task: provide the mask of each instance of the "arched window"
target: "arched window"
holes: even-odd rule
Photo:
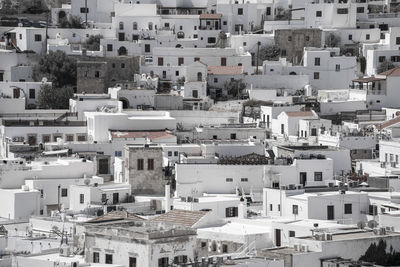
[[[199,72],[197,74],[197,81],[202,81],[202,74],[203,73]]]
[[[137,22],[133,22],[133,30],[137,30],[138,28]]]
[[[118,50],[118,55],[121,56],[127,55],[127,49],[123,46],[121,46]]]
[[[124,24],[125,23],[121,22],[119,24],[119,30],[123,30],[124,28]]]
[[[148,23],[148,28],[149,30],[153,30],[153,23],[151,22]]]

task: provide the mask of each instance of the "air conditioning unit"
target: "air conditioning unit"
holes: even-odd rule
[[[67,257],[69,257],[71,254],[71,248],[67,245],[62,245],[60,249],[59,248],[59,252],[60,256]]]

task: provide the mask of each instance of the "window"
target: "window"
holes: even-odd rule
[[[226,217],[237,217],[238,215],[238,207],[230,207],[226,208]]]
[[[376,205],[369,205],[369,215],[377,215],[377,210],[378,210]]]
[[[107,194],[103,193],[101,199],[102,203],[105,203],[107,200]]]
[[[289,231],[289,237],[295,237],[295,231]]]
[[[113,45],[111,44],[107,44],[107,51],[109,52],[113,51]]]
[[[224,56],[222,59],[221,57],[221,66],[226,66],[227,62],[227,60]]]
[[[310,41],[310,37],[308,36],[306,36],[305,39],[306,42]]]
[[[336,69],[335,69],[338,73],[340,70],[340,64],[336,64]]]
[[[236,133],[231,133],[230,135],[230,139],[235,140],[236,138]]]
[[[348,36],[348,40],[352,40],[353,37],[352,34],[349,34]]]
[[[168,151],[168,157],[171,157],[172,155],[172,151]]]
[[[137,170],[144,170],[144,159],[137,159]]]
[[[123,30],[124,28],[124,24],[125,23],[121,22],[119,24],[119,30]]]
[[[292,41],[292,36],[288,36],[288,40],[289,42]]]
[[[93,252],[93,263],[99,263],[100,257],[99,252]]]
[[[178,151],[174,151],[174,155],[176,158],[179,154],[179,152]]]
[[[137,267],[137,259],[134,257],[129,257],[129,267]]]
[[[392,62],[400,62],[400,56],[392,56],[391,59]]]
[[[178,76],[179,76],[179,71],[175,71],[175,75]]]
[[[338,8],[337,10],[337,14],[348,14],[348,8]]]
[[[314,172],[314,181],[322,181],[322,172]]]
[[[89,13],[89,8],[81,7],[80,9],[80,13]]]
[[[385,56],[379,56],[378,60],[380,63],[385,61],[386,60]]]
[[[158,267],[166,267],[170,266],[169,263],[169,258],[167,257],[162,257],[164,258],[160,258],[158,261]]]
[[[98,173],[101,174],[109,174],[109,162],[108,158],[100,158],[98,161]]]
[[[99,71],[95,71],[95,77],[98,78],[100,77],[100,72]]]
[[[151,51],[151,49],[150,44],[145,44],[145,53],[150,53]]]
[[[243,42],[243,45],[244,47],[247,46],[247,42]]]
[[[34,35],[34,39],[37,43],[38,42],[42,41],[42,36],[40,34],[36,34]]]
[[[154,159],[149,159],[147,160],[148,170],[154,170]]]
[[[266,12],[267,17],[268,16],[271,15],[271,7],[267,7]]]
[[[175,256],[174,259],[174,264],[176,264],[180,266],[180,264],[188,262],[187,261],[187,256],[185,255],[181,255],[179,256]]]
[[[163,58],[162,57],[158,57],[158,66],[163,66],[164,64]]]
[[[105,254],[105,263],[108,264],[112,264],[113,262],[113,255],[111,254]]]
[[[201,248],[205,248],[207,246],[207,242],[201,242]]]
[[[248,182],[248,178],[241,178],[241,182]]]
[[[36,95],[35,89],[29,89],[29,99],[35,99]]]
[[[225,25],[227,25],[227,21],[223,21],[223,25],[227,26]]]
[[[396,45],[400,45],[400,37],[396,37]]]
[[[50,142],[50,135],[42,135],[42,143],[45,143]]]
[[[78,134],[77,139],[79,142],[83,142],[86,141],[86,135],[79,135]]]
[[[352,204],[344,204],[344,213],[347,214],[352,214]]]
[[[320,58],[318,57],[317,56],[314,60],[314,65],[316,66],[320,66]]]
[[[194,98],[198,98],[198,90],[192,90],[192,97]]]
[[[322,11],[316,11],[316,17],[322,17]]]
[[[218,83],[218,78],[215,78],[213,79],[214,83]]]
[[[357,7],[357,13],[364,13],[364,7]]]
[[[138,29],[137,22],[133,22],[133,30],[137,30]]]
[[[366,34],[366,40],[370,40],[370,34]]]
[[[292,214],[294,215],[298,215],[298,205],[292,205]]]
[[[80,204],[83,204],[84,202],[84,194],[80,194]]]
[[[213,140],[217,140],[218,139],[217,135],[213,135]]]
[[[66,188],[62,188],[61,191],[61,197],[67,197],[68,195],[68,189]]]
[[[284,134],[285,133],[285,129],[284,124],[281,124],[281,134]]]
[[[238,8],[237,13],[239,15],[243,15],[243,8]]]
[[[125,33],[121,32],[119,33],[118,34],[118,40],[121,41],[125,41]]]
[[[223,244],[222,247],[222,251],[223,253],[227,253],[228,251],[228,245],[227,244]]]
[[[216,38],[214,37],[208,37],[207,41],[209,44],[213,44],[216,43]]]
[[[273,204],[270,204],[270,211],[273,211]]]
[[[43,189],[40,189],[40,197],[43,198],[44,197],[44,193]]]
[[[287,50],[283,49],[281,51],[281,56],[284,57],[287,55],[286,51]]]
[[[278,210],[280,213],[280,204],[278,204]]]
[[[319,72],[314,72],[314,79],[317,80],[319,79]]]
[[[184,64],[184,58],[183,57],[179,57],[178,60],[178,66],[180,66]]]
[[[153,30],[153,23],[151,22],[148,23],[148,28],[149,30]]]
[[[115,157],[122,157],[122,151],[115,151]]]
[[[233,178],[226,178],[226,182],[233,182]]]
[[[194,60],[194,62],[199,61],[200,61],[200,58],[199,57],[195,57]]]

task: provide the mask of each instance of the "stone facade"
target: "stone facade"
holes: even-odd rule
[[[117,83],[121,82],[134,81],[134,75],[139,73],[140,67],[140,57],[116,57],[112,58],[108,57],[89,57],[84,60],[77,62],[77,93],[107,93],[109,87],[113,87]]]
[[[151,194],[163,195],[166,182],[162,164],[163,163],[162,148],[158,146],[146,145],[139,145],[137,146],[133,145],[131,146],[126,146],[125,156],[127,155],[125,159],[125,181],[131,185],[132,189],[132,193]],[[151,166],[151,161],[154,163]]]
[[[284,29],[280,30],[275,30],[275,44],[280,48],[281,52],[281,57],[286,57],[288,61],[292,62],[294,64],[300,64],[302,60],[303,56],[304,47],[321,47],[322,41],[322,31],[319,29]]]

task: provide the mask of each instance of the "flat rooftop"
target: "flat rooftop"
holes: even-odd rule
[[[373,238],[381,238],[387,236],[399,236],[400,238],[400,233],[396,232],[386,231],[386,235],[380,235],[376,234],[371,230],[353,230],[351,231],[341,232],[332,234],[332,240],[325,240],[324,242],[338,241],[347,240],[366,239]],[[311,240],[315,240],[315,237],[311,236],[300,238],[298,239]]]

